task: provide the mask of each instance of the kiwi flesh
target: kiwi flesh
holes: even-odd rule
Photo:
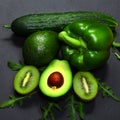
[[[88,72],[82,72],[80,71],[76,73],[73,79],[73,87],[74,91],[78,96],[80,98],[85,101],[89,101],[93,100],[96,96],[98,92],[98,84],[96,79],[93,75],[92,73]]]
[[[19,70],[16,74],[14,78],[14,87],[15,91],[19,93],[20,94],[24,94],[22,95],[27,94],[31,92],[37,87],[39,83],[39,79],[40,75],[39,71],[36,67],[32,66],[25,66]]]

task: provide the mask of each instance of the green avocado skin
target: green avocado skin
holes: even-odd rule
[[[55,60],[52,60],[48,66],[41,74],[39,84],[40,91],[45,95],[49,97],[55,98],[58,97],[65,95],[70,89],[72,86],[72,71],[70,66],[68,62],[69,61],[63,60],[53,59]],[[55,72],[57,72],[61,73],[64,79],[63,85],[59,88],[55,88],[55,89],[49,86],[48,83],[48,77],[53,73]]]
[[[32,34],[25,40],[22,51],[23,52],[23,56],[25,63],[29,65],[33,65],[37,67],[40,67],[45,65],[49,63],[55,56],[59,49],[59,43],[57,33],[53,31],[39,31],[37,32],[36,32]]]

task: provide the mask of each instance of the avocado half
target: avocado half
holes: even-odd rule
[[[48,66],[43,72],[40,77],[39,86],[40,89],[43,94],[49,97],[58,97],[62,96],[68,92],[72,85],[72,71],[68,62],[69,61],[63,60],[53,59],[55,60],[52,60]],[[63,77],[59,77],[62,78],[64,79],[62,80],[63,84],[59,87],[55,86],[57,85],[51,86],[47,83],[49,83],[48,81],[50,77],[52,74],[53,73],[58,73],[61,75],[59,76],[63,75],[61,76]],[[58,77],[54,77],[56,76],[58,75],[54,75],[55,76],[51,78],[53,79],[52,80],[59,78],[58,79],[60,78]]]

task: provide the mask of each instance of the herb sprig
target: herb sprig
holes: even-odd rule
[[[84,120],[85,116],[85,112],[86,114],[85,110],[85,106],[84,102],[80,101],[81,100],[77,101],[74,95],[73,93],[67,100],[68,102],[69,100],[69,102],[66,107],[70,109],[68,115],[69,118],[71,118],[71,120],[76,120],[77,118],[77,114],[78,114],[80,119],[83,120]]]
[[[113,91],[112,91],[110,86],[108,86],[103,82],[98,81],[99,88],[102,92],[103,97],[107,96],[112,98],[114,100],[118,102],[120,102],[120,98],[118,96],[117,97]]]
[[[24,100],[28,98],[31,98],[33,94],[35,94],[39,91],[35,91],[31,93],[30,94],[25,96],[17,97],[13,95],[11,95],[9,96],[9,100],[4,101],[1,105],[0,103],[0,109],[1,109],[9,107],[14,107],[15,103],[20,103],[18,104],[22,105]]]
[[[55,108],[60,111],[61,109],[61,108],[57,103],[53,102],[49,102],[47,107],[43,106],[41,106],[42,115],[40,119],[38,120],[48,120],[48,118],[51,120],[55,120],[54,111],[53,113],[53,108]]]
[[[11,62],[13,61],[8,61],[8,66],[11,70],[16,71],[20,70],[24,65],[20,60],[19,63]]]

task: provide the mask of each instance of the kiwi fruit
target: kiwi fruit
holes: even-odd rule
[[[76,73],[73,79],[73,87],[74,91],[78,97],[85,101],[89,101],[93,100],[96,96],[98,92],[98,84],[96,79],[93,75],[92,73],[88,72],[82,72],[80,71]]]
[[[14,78],[14,87],[15,91],[19,93],[20,94],[24,94],[22,95],[27,94],[31,92],[37,87],[39,83],[39,79],[40,75],[39,71],[36,67],[32,66],[25,66],[21,68],[16,74]]]

